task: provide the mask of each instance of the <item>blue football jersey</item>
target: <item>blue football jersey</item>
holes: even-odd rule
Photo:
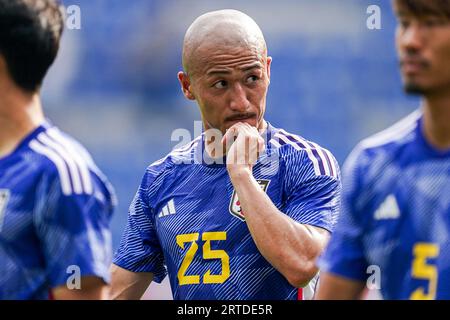
[[[225,161],[219,163],[211,161],[204,149],[204,134],[183,148],[177,149],[164,158],[149,166],[129,210],[128,223],[120,245],[113,260],[116,265],[134,272],[153,272],[155,282],[161,282],[168,272],[174,299],[286,299],[311,298],[316,282],[316,277],[299,293],[259,252],[245,222],[245,217],[227,171]],[[265,133],[266,151],[259,159],[253,170],[254,177],[279,210],[300,223],[319,227],[331,231],[335,222],[340,194],[340,173],[336,160],[329,151],[305,139],[269,125]]]
[[[376,279],[371,276],[381,275],[380,289],[384,299],[450,299],[450,151],[438,151],[428,144],[423,135],[421,111],[417,111],[392,127],[361,142],[350,155],[344,166],[342,208],[339,222],[326,250],[319,263],[322,270],[355,280],[365,281],[369,278],[370,284],[376,284]]]
[[[69,283],[76,286],[76,279],[69,277],[91,275],[100,277],[108,283],[110,279],[108,270],[112,255],[112,242],[109,224],[115,200],[111,186],[97,168],[88,154],[78,143],[52,125],[46,122],[25,138],[13,152],[0,160],[0,299],[46,299],[51,297],[51,288]]]

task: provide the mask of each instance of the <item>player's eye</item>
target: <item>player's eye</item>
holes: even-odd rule
[[[253,75],[249,76],[246,80],[246,81],[249,85],[250,84],[255,82],[260,79],[259,78],[259,77],[255,75]]]
[[[404,29],[408,28],[410,24],[410,21],[406,19],[400,19],[399,21],[399,25]]]
[[[226,87],[227,86],[227,82],[224,80],[219,80],[221,81],[216,81],[218,82],[214,83],[213,87],[217,88],[218,89],[222,89]]]

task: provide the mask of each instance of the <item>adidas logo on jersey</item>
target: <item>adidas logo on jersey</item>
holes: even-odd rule
[[[390,195],[386,197],[386,198],[375,212],[374,215],[374,219],[377,220],[392,219],[396,219],[400,217],[400,211],[398,205],[398,204],[394,195],[390,194]]]
[[[162,208],[161,212],[158,215],[158,217],[161,217],[171,215],[176,213],[175,205],[174,204],[174,200],[172,199]]]

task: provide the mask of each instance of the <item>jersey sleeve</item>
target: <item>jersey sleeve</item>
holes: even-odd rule
[[[365,170],[355,164],[362,162],[354,152],[345,163],[343,173],[343,186],[342,206],[335,232],[333,233],[326,249],[318,261],[319,268],[323,271],[331,273],[354,280],[363,281],[367,280],[367,269],[368,265],[363,250],[362,237],[364,233],[364,224],[363,213],[357,208],[359,195],[361,188],[361,175]]]
[[[153,273],[153,281],[160,283],[166,275],[167,271],[165,266],[163,253],[156,232],[153,217],[153,210],[149,201],[149,193],[153,183],[158,173],[149,168],[143,178],[140,186],[129,208],[128,219],[127,224],[118,249],[114,255],[113,263],[123,268],[133,272],[149,272]]]
[[[44,177],[37,191],[37,203],[34,213],[34,224],[41,246],[45,261],[47,277],[52,288],[65,284],[78,276],[96,276],[102,279],[108,284],[110,280],[109,269],[112,257],[112,239],[109,225],[115,205],[115,196],[112,188],[108,181],[89,170],[89,177],[92,188],[92,193],[62,193],[61,182],[58,175],[54,177]]]
[[[326,174],[315,174],[314,166],[309,157],[296,151],[286,155],[285,166],[284,188],[286,196],[286,205],[284,212],[299,223],[306,224],[322,228],[332,232],[336,221],[340,203],[341,185],[339,168],[337,162],[328,150],[327,157],[330,161],[325,164],[329,169]]]

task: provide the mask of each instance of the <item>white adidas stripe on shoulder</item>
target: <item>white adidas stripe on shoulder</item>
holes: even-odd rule
[[[64,195],[71,195],[72,191],[69,174],[65,163],[63,159],[55,152],[51,149],[43,145],[36,140],[32,140],[29,145],[31,149],[40,154],[44,155],[54,163],[58,171],[59,177],[60,177],[62,190]]]
[[[171,156],[181,156],[190,154],[191,151],[197,146],[199,142],[194,142],[189,145],[189,146],[181,148],[183,149],[178,149],[174,150],[171,152],[170,153]]]
[[[79,194],[93,194],[93,187],[89,170],[88,164],[79,153],[73,143],[60,132],[57,128],[53,127],[39,134],[36,139],[32,140],[30,143],[30,148],[36,152],[45,156],[51,160],[57,168],[60,177],[63,193],[64,195]]]
[[[76,163],[81,174],[81,178],[84,192],[88,194],[93,194],[93,187],[89,170],[88,164],[79,152],[73,142],[63,135],[57,128],[54,127],[47,130],[48,135],[59,144],[66,148],[68,153],[73,159]]]
[[[81,179],[77,165],[73,159],[63,147],[51,139],[46,133],[47,132],[43,132],[38,135],[37,139],[42,145],[47,147],[51,149],[61,158],[62,158],[67,165],[69,170],[70,176],[72,180],[74,192],[77,194],[81,194],[82,190],[82,186]]]
[[[365,149],[380,146],[387,143],[397,140],[401,139],[407,135],[417,127],[417,123],[418,119],[422,116],[421,110],[417,110],[412,113],[398,122],[392,126],[370,137],[363,140],[359,143],[359,148]]]
[[[151,166],[157,166],[162,164],[166,161],[169,156],[171,156],[175,158],[180,158],[184,156],[189,152],[198,145],[199,141],[199,137],[184,145],[178,148],[174,149],[168,154],[162,158],[152,163]]]
[[[166,161],[167,157],[166,155],[165,157],[158,160],[151,164],[151,166],[156,166],[160,165]]]
[[[201,136],[200,136],[183,146],[172,150],[163,160],[166,160],[170,156],[175,163],[181,162],[182,163],[188,162],[189,164],[194,158],[193,152],[200,142],[201,140]]]
[[[279,147],[284,144],[289,144],[297,150],[304,150],[311,161],[313,165],[314,171],[317,176],[322,175],[333,176],[331,177],[337,178],[338,172],[334,158],[331,153],[327,150],[321,147],[315,143],[308,141],[294,134],[291,134],[282,129],[280,129],[274,136],[270,141],[274,146]]]
[[[272,144],[277,148],[281,147],[281,145],[277,140],[273,139],[272,139],[268,142]]]
[[[277,138],[278,138],[287,144],[291,145],[292,146],[297,150],[302,150],[302,149],[306,151],[309,159],[312,161],[314,170],[316,175],[321,175],[320,167],[319,164],[318,160],[312,153],[311,148],[308,147],[304,148],[300,147],[299,145],[294,142],[290,140],[285,136],[280,134],[281,133],[277,133],[273,136]]]
[[[194,148],[196,147],[201,139],[201,136],[200,136],[185,145],[173,150],[168,154],[171,155],[182,155],[188,153]]]

